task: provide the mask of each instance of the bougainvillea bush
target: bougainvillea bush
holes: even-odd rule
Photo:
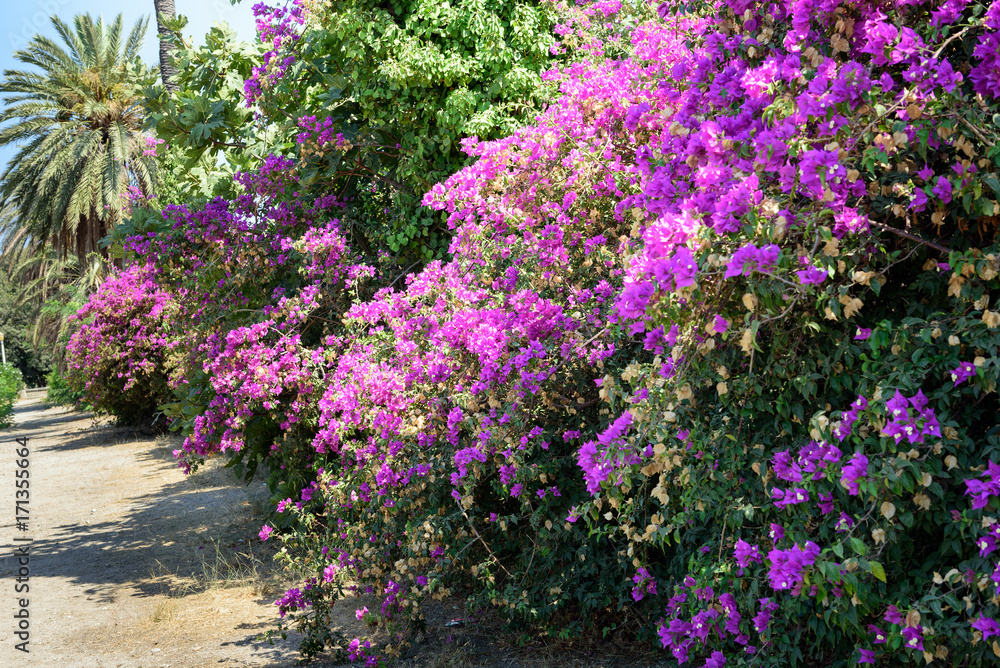
[[[661,642],[678,660],[710,665],[943,662],[982,666],[995,661],[1000,575],[996,560],[997,374],[998,315],[988,307],[997,287],[998,102],[996,41],[1000,6],[971,3],[729,3],[658,89],[675,110],[668,130],[637,152],[646,179],[643,194],[627,202],[645,213],[642,250],[632,259],[616,311],[619,323],[638,335],[665,341],[663,359],[601,382],[618,415],[607,439],[583,445],[579,461],[595,499],[578,510],[598,534],[627,541],[637,556],[637,588],[652,579],[665,603],[655,624]]]
[[[351,234],[366,209],[315,190],[310,119],[297,156],[269,157],[259,171],[237,177],[243,197],[165,211],[173,230],[129,243],[135,259],[189,314],[172,383],[177,400],[165,409],[188,437],[178,455],[185,468],[219,452],[248,467],[267,462],[278,507],[260,538],[284,541],[282,557],[304,580],[276,601],[285,624],[305,631],[304,655],[339,646],[351,659],[374,664],[379,651],[368,640],[336,637],[328,616],[346,584],[380,596],[381,608],[357,613],[387,626],[403,644],[426,598],[462,592],[474,607],[494,606],[512,621],[566,634],[615,625],[662,645],[677,661],[699,666],[905,664],[992,665],[1000,651],[998,375],[1000,224],[1000,4],[977,2],[794,2],[652,7],[593,2],[556,28],[552,50],[575,49],[581,56],[543,75],[560,93],[534,122],[502,140],[461,142],[476,162],[429,190],[423,205],[448,217],[450,257],[413,272],[387,272]]]
[[[121,424],[147,427],[163,421],[157,418],[159,406],[172,397],[168,383],[172,365],[171,357],[178,344],[176,329],[181,319],[177,301],[157,284],[154,270],[134,263],[126,269],[108,276],[86,305],[69,320],[77,326],[67,345],[67,379],[70,392],[92,408],[97,415],[108,415]]]

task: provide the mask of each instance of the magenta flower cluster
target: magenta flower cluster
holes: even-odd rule
[[[294,0],[289,7],[272,7],[262,2],[253,6],[257,32],[262,43],[268,46],[268,50],[264,53],[261,64],[253,67],[251,77],[244,82],[244,96],[248,107],[252,106],[274,82],[282,78],[295,60],[295,56],[289,51],[289,46],[301,38],[300,28],[305,22],[305,11],[302,0]]]

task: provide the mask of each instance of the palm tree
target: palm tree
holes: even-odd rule
[[[167,37],[171,35],[171,31],[163,22],[163,18],[170,19],[176,19],[176,13],[174,0],[153,0],[158,32],[160,34],[159,55],[160,72],[163,85],[169,93],[178,90],[177,84],[170,82],[169,78],[175,74],[176,70],[170,61],[170,52],[176,47]]]
[[[43,249],[49,244],[64,257],[72,251],[84,267],[88,254],[99,251],[97,242],[122,218],[122,196],[131,184],[148,196],[154,194],[155,158],[144,154],[147,147],[142,129],[144,118],[138,100],[141,88],[155,81],[155,71],[142,65],[138,55],[149,20],[140,20],[125,37],[121,13],[109,25],[86,14],[74,17],[72,28],[55,16],[50,20],[66,48],[43,36],[36,35],[24,50],[15,52],[16,60],[37,70],[4,70],[0,88],[5,107],[0,114],[0,145],[17,145],[19,149],[0,177],[0,205],[12,205],[16,209],[26,244]]]

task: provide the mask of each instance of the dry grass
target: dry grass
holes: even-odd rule
[[[202,557],[201,571],[197,579],[199,590],[208,591],[213,589],[246,588],[256,597],[261,598],[277,592],[281,587],[281,573],[271,560],[266,563],[249,545],[242,551],[236,551],[213,540]]]
[[[153,611],[150,615],[150,622],[156,624],[173,620],[177,613],[179,605],[176,599],[172,598],[168,598],[159,602]]]
[[[162,578],[171,595],[185,596],[223,589],[245,589],[252,597],[261,598],[270,596],[283,589],[285,578],[281,568],[274,561],[274,546],[255,539],[261,525],[273,508],[270,503],[270,492],[260,480],[247,485],[225,466],[222,458],[211,458],[185,479],[185,483],[196,489],[205,490],[240,487],[244,497],[242,501],[218,522],[207,522],[202,526],[192,526],[185,541],[194,551],[195,567],[184,574],[170,570],[158,562],[158,571],[150,575],[155,578]],[[152,452],[157,459],[173,461],[173,452],[181,443],[175,435],[165,434],[157,437]]]

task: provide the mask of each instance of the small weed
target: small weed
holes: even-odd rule
[[[178,608],[178,603],[176,599],[172,597],[163,600],[159,602],[151,615],[151,620],[154,624],[169,621],[174,618]]]

